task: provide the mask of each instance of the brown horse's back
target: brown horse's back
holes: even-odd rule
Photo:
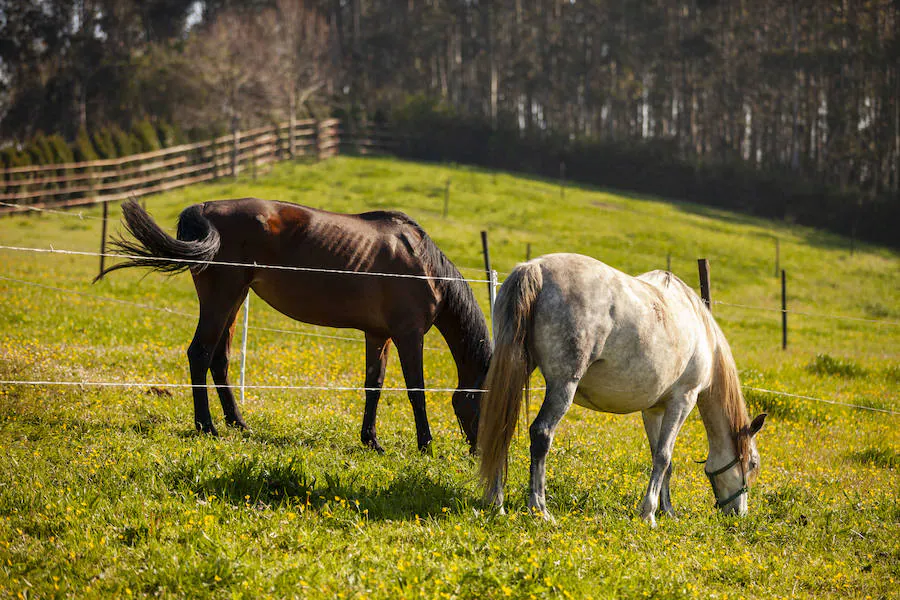
[[[222,241],[216,261],[316,269],[309,271],[257,267],[241,269],[238,276],[269,304],[291,318],[319,325],[354,328],[389,335],[411,328],[428,328],[434,320],[440,297],[432,280],[320,272],[326,270],[430,276],[419,250],[424,234],[412,220],[400,213],[379,211],[354,215],[340,214],[287,203],[248,198],[237,200],[211,202],[202,205],[202,213],[220,233]],[[233,275],[234,267],[212,266],[194,277],[200,287],[205,279],[218,280]]]

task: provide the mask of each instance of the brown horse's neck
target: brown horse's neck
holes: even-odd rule
[[[463,286],[468,294],[458,298],[454,293],[448,298],[445,291],[445,298],[435,324],[447,343],[457,367],[460,388],[476,388],[482,385],[490,363],[492,348],[486,321],[471,292],[465,282],[451,281],[450,285]]]

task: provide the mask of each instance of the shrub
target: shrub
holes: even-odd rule
[[[169,147],[181,144],[186,143],[185,137],[182,131],[175,125],[162,121],[160,121],[157,126],[157,132],[160,143],[164,147]]]
[[[116,125],[113,125],[110,130],[114,144],[119,157],[128,156],[137,152],[140,147],[140,143],[133,134],[129,134]]]
[[[814,360],[806,367],[809,372],[819,375],[830,375],[848,378],[854,378],[861,377],[866,375],[866,370],[849,359],[834,358],[827,354],[818,354]]]
[[[70,163],[74,161],[74,157],[71,149],[68,145],[63,137],[59,134],[54,134],[47,137],[52,149],[53,156],[56,163]]]
[[[38,133],[26,143],[25,150],[31,157],[31,164],[40,165],[52,163],[52,151],[49,146],[43,133]]]
[[[75,159],[80,162],[98,160],[98,155],[91,141],[86,129],[82,127],[76,136],[73,146],[73,151]]]
[[[118,155],[111,131],[108,127],[103,127],[93,133],[93,143],[98,155],[104,159],[116,158]]]
[[[160,142],[155,129],[149,119],[145,118],[133,125],[133,132],[140,145],[138,152],[149,152],[161,149]]]
[[[17,144],[13,144],[6,147],[0,152],[0,161],[5,168],[13,168],[17,167],[28,166],[32,164],[31,158],[29,154],[18,149]]]
[[[882,468],[889,469],[900,468],[900,453],[897,452],[885,446],[869,446],[864,449],[850,453],[847,457],[853,461],[861,464],[877,466]]]

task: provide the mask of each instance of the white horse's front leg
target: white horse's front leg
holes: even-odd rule
[[[553,520],[546,507],[545,497],[546,460],[553,438],[556,427],[571,405],[577,388],[577,382],[570,381],[563,384],[553,383],[548,381],[547,390],[543,404],[535,420],[529,429],[531,441],[530,493],[528,503],[530,511],[541,514],[546,520]]]
[[[675,395],[668,401],[660,423],[659,432],[656,442],[656,451],[652,452],[653,462],[650,480],[646,493],[641,506],[641,517],[649,523],[652,528],[656,526],[655,514],[660,502],[660,495],[671,467],[671,459],[676,437],[686,419],[696,402],[697,392],[690,392],[685,394]],[[671,505],[667,502],[669,510]]]
[[[659,437],[660,430],[664,414],[664,409],[657,407],[646,410],[642,412],[643,423],[648,440],[651,453],[651,461],[655,458]],[[659,510],[664,514],[671,517],[675,517],[675,512],[671,503],[669,487],[672,471],[671,462],[664,475],[659,495]]]

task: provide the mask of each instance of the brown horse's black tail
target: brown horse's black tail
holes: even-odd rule
[[[184,210],[180,215],[177,228],[177,239],[172,237],[162,230],[137,201],[132,199],[123,203],[122,207],[126,228],[137,241],[130,241],[120,236],[111,243],[120,253],[127,255],[127,259],[103,270],[93,281],[99,281],[105,274],[118,269],[133,267],[144,267],[171,274],[182,272],[190,269],[196,272],[203,270],[206,266],[203,262],[212,260],[216,255],[220,246],[220,236],[217,230],[203,214],[201,205],[194,205]]]

